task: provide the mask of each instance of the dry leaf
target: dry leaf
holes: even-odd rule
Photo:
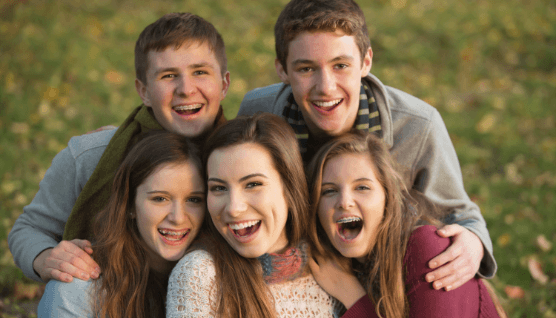
[[[546,276],[542,270],[542,269],[541,265],[539,261],[533,257],[530,257],[528,261],[528,268],[532,277],[540,283],[544,285],[548,282],[549,278],[547,275]]]
[[[510,299],[520,299],[524,298],[525,294],[525,292],[521,287],[517,286],[513,286],[507,285],[504,290],[507,295]]]
[[[537,244],[541,249],[542,250],[546,252],[550,250],[552,246],[552,243],[546,239],[547,238],[543,235],[539,235],[536,240],[537,242]]]
[[[15,285],[14,295],[17,300],[28,299],[32,300],[33,299],[41,297],[43,292],[44,292],[44,286],[43,286],[36,284],[24,284],[20,282],[16,282]]]

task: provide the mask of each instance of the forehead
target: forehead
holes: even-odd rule
[[[374,162],[372,161],[369,153],[351,153],[347,154],[341,154],[328,159],[325,163],[323,170],[323,181],[330,179],[338,180],[336,179],[351,181],[360,178],[365,178],[373,180],[377,180],[377,171]],[[352,167],[358,167],[355,169]]]
[[[152,73],[162,68],[190,68],[205,65],[214,68],[220,73],[220,67],[214,51],[212,50],[207,42],[193,41],[186,41],[178,48],[176,48],[172,45],[160,51],[150,50],[148,53],[148,62],[149,68],[146,73]]]
[[[356,59],[360,59],[360,53],[354,36],[346,34],[339,30],[333,32],[319,31],[310,32],[305,31],[298,34],[288,45],[288,63],[301,59],[311,61],[326,61],[334,59],[338,57],[349,57]]]
[[[259,144],[249,142],[216,149],[209,155],[207,166],[207,170],[209,177],[219,175],[235,176],[242,177],[253,173],[278,174],[274,166],[272,157],[268,150]]]
[[[139,187],[143,189],[158,188],[166,188],[171,187],[175,184],[180,185],[180,188],[186,188],[190,186],[198,188],[204,188],[204,182],[197,166],[189,160],[184,160],[186,161],[172,162],[162,164],[152,171],[152,172],[143,182]]]

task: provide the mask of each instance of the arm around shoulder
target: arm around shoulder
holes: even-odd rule
[[[215,269],[213,260],[208,252],[201,250],[197,250],[189,253],[184,256],[173,269],[169,279],[166,309],[166,317],[202,317],[215,316],[216,310],[216,296]]]
[[[425,194],[430,200],[444,208],[451,210],[451,214],[444,220],[449,224],[457,223],[475,234],[481,241],[484,247],[484,256],[478,273],[484,277],[492,277],[496,271],[496,263],[494,259],[492,243],[485,221],[477,205],[471,201],[465,190],[458,158],[444,123],[438,111],[434,110],[432,114],[427,135],[419,152],[414,171],[416,175],[414,183],[416,189]]]

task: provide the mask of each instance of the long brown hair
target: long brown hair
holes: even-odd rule
[[[275,168],[280,174],[288,209],[288,217],[286,223],[286,234],[288,241],[288,246],[297,246],[304,235],[303,229],[308,213],[308,204],[305,199],[309,196],[303,168],[303,164],[294,132],[284,120],[277,116],[266,113],[259,113],[252,117],[240,116],[220,127],[210,135],[205,144],[203,155],[203,161],[205,168],[209,157],[214,150],[246,143],[253,143],[264,147],[270,154]],[[238,254],[221,235],[215,227],[210,217],[206,217],[206,223],[208,235],[202,238],[204,248],[208,250],[214,259],[218,286],[218,315],[222,317],[276,317],[274,303],[269,297],[269,291],[264,281],[262,268],[259,260],[245,258]]]
[[[162,273],[152,270],[147,255],[147,246],[139,233],[136,221],[131,215],[135,210],[136,189],[160,166],[166,164],[187,162],[193,164],[202,173],[202,167],[198,150],[187,138],[165,131],[153,131],[146,134],[144,138],[134,145],[123,161],[116,173],[112,188],[112,194],[106,208],[99,213],[94,222],[94,236],[97,240],[93,245],[93,257],[102,270],[102,278],[95,283],[93,310],[95,317],[159,317],[165,316],[165,301],[169,273]]]
[[[425,224],[431,224],[438,227],[442,225],[441,219],[446,213],[416,190],[407,190],[394,160],[383,142],[376,135],[362,132],[353,132],[332,140],[323,146],[314,157],[307,169],[309,182],[312,186],[311,193],[311,219],[309,223],[309,236],[314,253],[335,258],[339,256],[319,222],[318,217],[318,204],[321,194],[322,174],[326,162],[332,158],[345,154],[364,154],[369,156],[369,160],[374,165],[377,179],[384,189],[386,198],[383,219],[377,229],[376,241],[372,250],[367,256],[365,263],[370,266],[365,276],[367,292],[376,306],[376,312],[383,317],[407,317],[409,312],[409,306],[405,290],[404,271],[403,262],[409,238],[416,227]],[[506,317],[497,297],[492,288],[485,282],[500,317]]]

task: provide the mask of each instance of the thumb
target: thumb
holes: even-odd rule
[[[461,233],[464,229],[463,227],[457,224],[449,224],[451,225],[446,225],[441,228],[437,230],[437,234],[445,238],[454,236]]]

